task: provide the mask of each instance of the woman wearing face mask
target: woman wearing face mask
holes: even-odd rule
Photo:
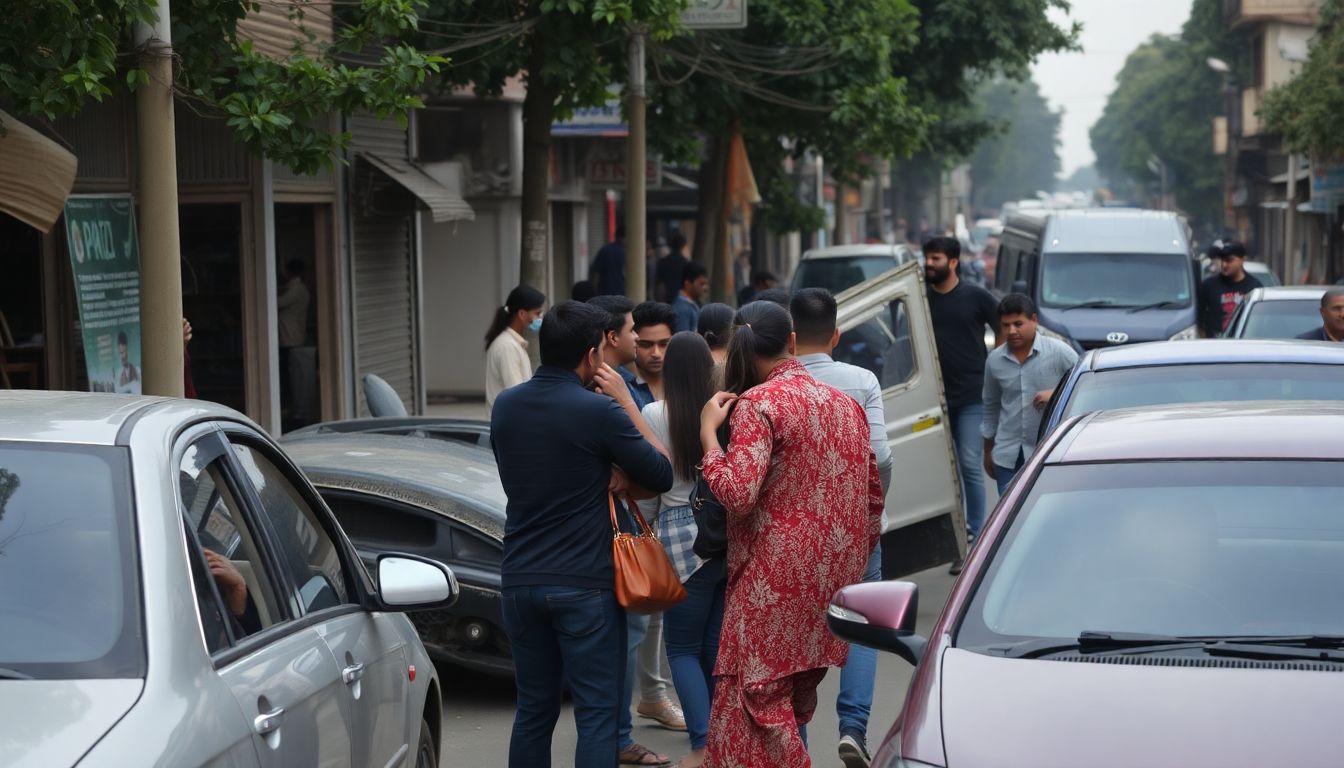
[[[697,530],[689,499],[703,453],[700,438],[701,411],[715,392],[715,362],[709,345],[701,335],[688,331],[675,334],[668,345],[664,365],[664,400],[654,402],[642,409],[643,418],[660,443],[668,448],[675,479],[673,487],[657,499],[656,519],[659,536],[687,592],[687,599],[663,612],[663,628],[665,645],[673,682],[685,716],[691,751],[680,763],[679,768],[699,768],[704,761],[719,635],[723,615],[726,572],[723,557],[703,561],[691,550]]]
[[[485,337],[486,351],[486,405],[488,418],[496,397],[504,390],[527,381],[533,374],[527,349],[528,343],[522,333],[530,330],[534,335],[540,328],[545,302],[545,295],[530,286],[520,285],[510,292],[504,305],[497,310],[490,328]]]
[[[817,702],[816,689],[828,668],[845,663],[848,646],[828,633],[825,619],[830,598],[840,587],[860,581],[879,535],[883,493],[864,411],[854,399],[815,380],[791,354],[796,345],[789,313],[777,304],[757,300],[738,311],[726,365],[727,392],[717,393],[703,408],[700,429],[703,476],[727,514],[727,587],[705,766],[766,765],[790,768],[811,765],[798,729],[810,720]],[[726,450],[720,443],[718,429],[727,419],[732,431]]]

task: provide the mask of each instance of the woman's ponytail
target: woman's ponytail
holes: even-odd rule
[[[488,350],[490,345],[510,324],[514,315],[520,311],[529,311],[541,308],[545,303],[545,297],[543,293],[529,286],[519,285],[510,292],[503,306],[496,310],[492,323],[485,337],[485,345]]]
[[[785,354],[792,329],[792,321],[788,312],[775,303],[766,301],[755,301],[741,308],[734,319],[734,329],[729,343],[725,367],[725,386],[727,390],[739,395],[762,383],[758,371],[758,362],[762,360],[773,360]]]

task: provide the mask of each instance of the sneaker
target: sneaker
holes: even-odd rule
[[[948,570],[948,573],[952,575],[960,575],[965,567],[964,559],[958,558],[953,561]]]
[[[843,734],[838,746],[838,755],[846,768],[869,768],[871,758],[866,748],[865,738],[860,734],[851,731]]]

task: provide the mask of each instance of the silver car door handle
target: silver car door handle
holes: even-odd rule
[[[345,668],[342,673],[343,681],[347,684],[352,684],[358,681],[363,677],[365,667],[363,663],[355,663]]]
[[[284,715],[284,708],[277,708],[269,712],[260,714],[254,719],[254,729],[258,735],[265,735],[273,732],[279,729],[283,723]]]

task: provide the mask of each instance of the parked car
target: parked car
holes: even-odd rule
[[[491,450],[489,421],[473,419],[419,416],[363,418],[323,422],[287,433],[286,438],[298,438],[322,434],[383,434],[449,440]]]
[[[1278,340],[1239,341],[1207,340],[1161,342],[1095,350],[1085,353],[1056,389],[1041,421],[1042,435],[1072,416],[1106,409],[1202,402],[1233,402],[1251,400],[1315,400],[1344,401],[1344,350],[1332,345]]]
[[[500,602],[502,547],[506,500],[492,452],[453,441],[391,434],[331,432],[287,435],[282,444],[308,476],[366,562],[372,562],[384,552],[406,552],[448,563],[458,578],[461,596],[455,605],[440,610],[409,613],[429,654],[436,659],[491,674],[513,675],[511,652],[503,627]]]
[[[1171,212],[1118,209],[1091,209],[1083,210],[1045,210],[1011,215],[1006,222],[996,263],[994,290],[999,296],[1014,292],[1027,294],[1037,304],[1041,325],[1074,342],[1080,350],[1144,341],[1193,339],[1197,335],[1195,294],[1201,274],[1198,261],[1192,255],[1189,228],[1184,219]]]
[[[804,253],[794,272],[789,288],[791,293],[806,287],[822,287],[835,295],[900,266],[917,260],[916,252],[905,244],[867,244],[828,247],[810,250]]]
[[[893,457],[893,476],[888,495],[888,527],[882,541],[884,575],[890,579],[954,560],[965,550],[965,524],[960,489],[925,288],[923,268],[915,260],[837,295],[840,338],[833,358],[872,370],[881,387],[889,442]]]
[[[458,595],[449,567],[411,554],[384,554],[375,561],[376,583],[314,489],[276,444],[240,413],[203,401],[53,392],[0,392],[0,645],[0,715],[6,766],[240,765],[437,766],[441,721],[440,679],[403,611],[448,608]]]
[[[1272,339],[1290,339],[1319,327],[1322,323],[1320,311],[1322,297],[1327,288],[1323,286],[1303,286],[1285,287],[1281,286],[1254,289],[1245,296],[1242,303],[1229,320],[1223,336],[1231,338]]]
[[[1344,741],[1334,716],[1344,705],[1344,590],[1344,516],[1337,511],[1344,485],[1344,404],[1315,402],[1214,404],[1096,413],[1067,421],[1026,465],[990,518],[929,637],[914,632],[918,590],[911,582],[890,581],[848,586],[835,595],[827,619],[841,639],[895,652],[917,665],[902,713],[873,757],[872,766],[1052,766],[1337,765]]]

